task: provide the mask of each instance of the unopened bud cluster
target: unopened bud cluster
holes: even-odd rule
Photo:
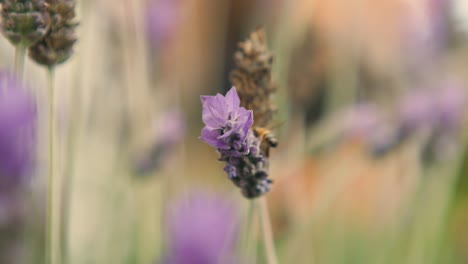
[[[2,9],[1,13],[2,21],[2,31],[6,38],[14,45],[21,45],[25,47],[28,47],[36,43],[45,36],[49,28],[50,24],[49,14],[47,12],[47,5],[45,0],[33,0],[25,1],[5,0],[2,4]]]

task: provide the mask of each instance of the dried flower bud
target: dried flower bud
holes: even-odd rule
[[[1,27],[4,35],[12,44],[28,47],[36,43],[45,36],[49,28],[50,19],[46,9],[47,4],[45,0],[6,0],[2,2],[2,9],[1,13],[2,21]]]
[[[49,31],[43,39],[29,49],[29,54],[32,59],[38,63],[43,65],[52,66],[63,63],[69,59],[73,52],[72,48],[77,39],[75,35],[75,27],[78,25],[73,20],[75,16],[75,0],[47,0],[49,14],[51,19]]]
[[[250,34],[250,38],[243,42],[239,43],[239,49],[234,55],[234,59],[236,67],[230,74],[230,78],[232,85],[236,87],[241,101],[241,106],[253,111],[254,115],[254,127],[264,127],[268,125],[272,119],[275,111],[275,107],[271,100],[271,94],[276,90],[271,77],[271,71],[273,59],[272,53],[268,51],[266,44],[266,39],[264,29],[258,29]]]

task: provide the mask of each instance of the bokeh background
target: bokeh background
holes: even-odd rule
[[[60,215],[60,237],[61,263],[266,263],[261,240],[251,233],[250,250],[235,250],[236,261],[197,262],[193,260],[170,260],[172,242],[185,235],[201,241],[226,241],[224,236],[209,239],[218,229],[232,228],[228,240],[244,236],[251,201],[245,199],[227,178],[215,150],[199,139],[202,126],[200,95],[224,94],[230,88],[229,73],[234,67],[233,55],[241,42],[260,25],[266,32],[268,47],[274,54],[273,79],[278,88],[273,99],[278,109],[272,129],[280,144],[271,154],[270,171],[274,184],[267,197],[279,263],[468,263],[468,150],[467,145],[468,69],[468,0],[289,0],[81,0],[76,3],[78,40],[71,60],[55,70],[57,123],[55,168],[59,187],[55,196]],[[0,202],[0,251],[14,256],[0,263],[42,263],[47,181],[47,126],[47,84],[45,70],[26,58],[24,81],[37,103],[38,132],[34,173],[20,194],[7,195]],[[193,201],[190,195],[219,201],[228,200],[231,208],[211,204],[206,208],[199,204],[185,206],[195,212],[174,213],[178,201]],[[3,37],[0,41],[0,68],[13,71],[14,47]],[[222,219],[210,226],[197,223],[212,214]],[[220,251],[213,243],[203,242],[198,245],[208,251]],[[199,221],[196,212],[203,212]]]

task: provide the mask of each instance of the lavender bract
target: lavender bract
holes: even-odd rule
[[[170,206],[167,222],[168,226],[169,249],[167,254],[162,261],[163,264],[183,264],[188,263],[199,264],[236,263],[234,254],[238,231],[237,219],[237,211],[234,205],[222,197],[215,195],[203,193],[194,193],[183,199],[178,200]]]
[[[241,188],[243,195],[248,198],[255,198],[264,194],[270,190],[271,179],[267,179],[268,175],[266,169],[267,165],[267,161],[259,152],[260,140],[256,138],[251,130],[253,123],[253,112],[240,107],[240,99],[234,86],[228,92],[225,97],[218,93],[216,96],[201,96],[201,99],[203,107],[202,118],[205,125],[201,133],[201,139],[210,145],[216,148],[221,155],[220,160],[226,163],[225,171],[230,179],[237,187]]]
[[[220,94],[213,96],[201,96],[201,100],[203,105],[203,109],[202,118],[206,126],[202,130],[201,139],[212,146],[221,149],[229,149],[233,148],[241,154],[249,150],[244,148],[243,144],[253,123],[253,113],[240,106],[240,101],[234,86],[226,95],[225,97]]]

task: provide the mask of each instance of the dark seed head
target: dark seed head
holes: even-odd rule
[[[40,64],[48,66],[52,66],[63,63],[71,57],[73,53],[73,46],[77,39],[75,33],[75,28],[78,24],[73,21],[75,14],[75,2],[72,0],[47,0],[48,10],[50,17],[50,27],[47,33],[41,41],[30,47],[29,52],[29,56],[35,61]]]
[[[264,179],[268,177],[268,173],[266,171],[262,170],[255,173],[255,178],[260,179]]]

